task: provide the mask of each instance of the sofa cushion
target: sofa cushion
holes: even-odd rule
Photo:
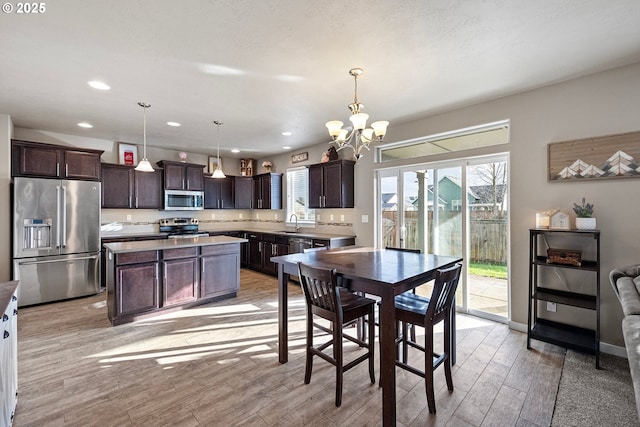
[[[640,415],[640,315],[632,315],[624,318],[622,322],[622,327],[631,375],[634,387],[635,397],[638,413]]]
[[[638,288],[640,284],[640,278],[623,277],[618,278],[616,283],[618,292],[618,296],[625,316],[640,314],[640,294]]]

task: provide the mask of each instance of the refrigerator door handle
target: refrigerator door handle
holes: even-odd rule
[[[60,209],[60,185],[57,185],[56,188],[56,221],[55,225],[56,235],[56,248],[60,248],[61,246],[60,233],[60,223],[59,219],[61,214]]]
[[[97,259],[99,255],[95,255],[93,256],[89,256],[73,258],[65,259],[47,260],[39,261],[35,261],[19,262],[19,265],[30,265],[41,264],[54,263],[66,261],[71,261],[86,260]]]
[[[62,201],[62,238],[62,247],[65,248],[67,243],[67,191],[66,186],[62,186],[62,192],[63,196]]]

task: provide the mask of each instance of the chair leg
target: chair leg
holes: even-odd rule
[[[333,348],[334,358],[336,362],[336,394],[335,403],[336,407],[340,407],[342,400],[343,378],[343,358],[342,335],[342,325],[334,325],[333,342]]]
[[[408,363],[408,347],[409,349],[408,342],[408,325],[406,322],[402,322],[402,341],[403,345],[402,350],[402,360],[404,364]]]
[[[435,414],[436,412],[435,397],[433,379],[433,325],[428,325],[425,329],[425,383],[426,393],[429,411],[430,413]]]
[[[307,316],[306,353],[305,372],[305,376],[304,383],[309,385],[312,372],[313,362],[313,355],[311,349],[313,346],[313,321],[312,314],[308,312]]]
[[[375,372],[374,374],[375,366],[374,354],[375,344],[375,318],[374,320],[375,312],[373,306],[368,315],[368,333],[369,335],[368,340],[369,362],[369,370],[371,383],[375,385]]]
[[[444,321],[444,347],[446,355],[443,363],[445,372],[446,381],[448,390],[451,392],[454,390],[453,385],[451,367],[452,362],[451,357],[452,352],[451,331],[451,325],[450,316],[448,315]]]

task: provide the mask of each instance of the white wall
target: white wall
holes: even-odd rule
[[[11,169],[11,146],[10,142],[12,137],[13,127],[10,116],[6,115],[0,114],[0,152],[5,154],[0,155],[0,166],[0,224],[5,224],[0,235],[0,281],[6,281],[11,279],[11,252],[12,248],[11,237],[11,205],[10,191]]]

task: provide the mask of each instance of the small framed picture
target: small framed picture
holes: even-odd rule
[[[118,142],[119,164],[128,165],[137,165],[138,161],[138,146],[136,145]]]
[[[209,155],[208,162],[208,172],[212,174],[218,166],[222,169],[222,167],[221,158],[210,156]]]

